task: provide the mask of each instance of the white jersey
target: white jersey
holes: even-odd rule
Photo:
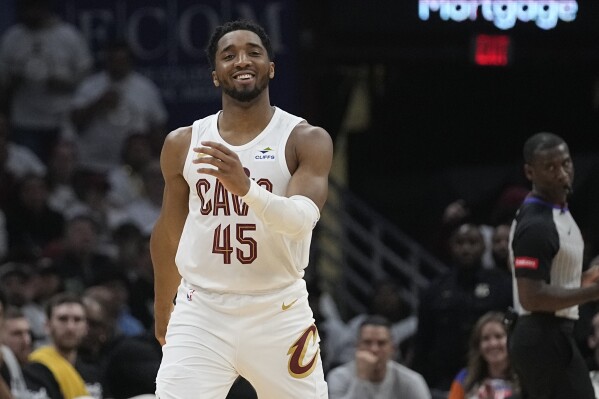
[[[285,149],[290,133],[302,119],[275,107],[274,115],[265,129],[250,142],[239,146],[230,145],[221,138],[217,127],[218,113],[193,122],[191,142],[184,166],[183,175],[190,187],[189,212],[183,231],[176,256],[176,263],[180,274],[186,282],[206,290],[224,293],[256,293],[272,291],[288,286],[302,277],[309,258],[310,235],[300,240],[294,240],[268,229],[239,197],[228,192],[215,177],[196,172],[200,165],[191,163],[197,155],[192,148],[201,146],[200,141],[214,141],[224,144],[238,155],[246,173],[261,186],[278,195],[284,196],[291,176],[286,162]]]

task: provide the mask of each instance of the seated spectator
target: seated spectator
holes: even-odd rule
[[[144,195],[144,185],[142,175],[144,169],[153,158],[150,137],[145,134],[135,133],[127,136],[122,153],[122,159],[120,164],[108,171],[108,181],[110,185],[109,197],[110,203],[119,209],[134,201],[140,198]]]
[[[44,309],[37,303],[34,300],[36,288],[35,279],[36,270],[30,264],[22,263],[9,262],[0,266],[0,289],[6,294],[9,305],[17,308],[24,314],[28,321],[31,328],[33,344],[36,346],[43,345],[48,343],[48,337],[46,329],[46,315]]]
[[[122,209],[122,215],[118,220],[118,224],[129,222],[134,224],[141,230],[143,234],[149,236],[160,213],[164,191],[164,181],[161,170],[159,160],[153,160],[147,164],[142,173],[144,195],[132,202]]]
[[[40,176],[46,175],[46,168],[42,161],[28,148],[10,141],[10,135],[8,119],[5,115],[0,112],[0,152],[5,152],[5,168],[12,173],[15,178],[19,179],[29,174]]]
[[[476,322],[487,311],[506,311],[513,301],[511,276],[501,270],[495,268],[485,269],[482,264],[482,257],[485,250],[485,242],[476,224],[462,224],[450,236],[449,248],[452,258],[451,269],[431,283],[421,297],[418,313],[418,328],[415,338],[415,350],[413,367],[423,375],[432,391],[447,392],[457,372],[466,366],[469,337]]]
[[[50,193],[48,202],[51,208],[58,212],[66,216],[74,207],[78,206],[81,201],[77,196],[75,191],[74,184],[76,173],[77,155],[75,142],[63,139],[56,144],[51,151],[48,163],[47,180]]]
[[[0,341],[0,398],[5,399],[17,399],[26,398],[26,386],[21,367],[18,360],[10,347],[5,345],[3,338]],[[4,324],[4,317],[7,306],[6,295],[0,290],[0,338],[5,337]]]
[[[64,283],[65,289],[70,292],[81,293],[88,287],[93,285],[118,272],[113,263],[111,257],[103,252],[99,240],[97,223],[90,216],[80,215],[68,221],[66,229],[66,233],[60,246],[53,249],[52,253],[46,254],[53,259],[55,267]]]
[[[448,399],[482,399],[509,398],[518,393],[517,377],[510,364],[507,346],[507,331],[504,321],[504,314],[499,312],[489,312],[482,316],[477,322],[472,332],[468,357],[468,366],[458,373],[451,386]]]
[[[105,302],[103,298],[88,290],[83,299],[87,310],[89,329],[80,349],[80,356],[88,362],[101,365],[102,381],[106,396],[116,399],[124,399],[139,395],[151,394],[155,393],[155,379],[161,360],[161,350],[154,337],[145,336],[127,337],[118,332],[116,314],[109,303]]]
[[[350,398],[361,399],[390,399],[395,398],[430,399],[431,395],[423,377],[414,371],[392,360],[396,349],[392,343],[391,332],[391,325],[388,320],[381,316],[372,316],[363,321],[359,329],[358,341],[354,360],[330,371],[327,378],[330,399]]]
[[[501,224],[494,227],[491,239],[491,254],[493,261],[493,267],[506,271],[511,276],[511,268],[509,262],[509,243],[510,225],[505,224]]]
[[[78,355],[78,350],[88,330],[85,307],[80,297],[73,294],[63,293],[52,298],[47,307],[48,329],[51,339],[51,344],[37,349],[30,356],[30,363],[25,367],[24,372],[28,385],[31,386],[35,383],[44,388],[52,399],[67,399],[84,398],[103,399],[101,386],[99,382],[100,374],[97,366],[83,363]]]
[[[596,312],[591,321],[591,331],[587,342],[589,347],[592,352],[592,357],[589,362],[590,373],[591,381],[592,381],[596,397],[599,397],[599,312]]]
[[[154,279],[153,266],[150,254],[150,248],[149,237],[144,237],[141,242],[132,267],[129,271],[129,306],[131,310],[131,315],[140,321],[144,326],[147,331],[153,331],[154,323],[153,311],[154,299]]]
[[[335,337],[323,343],[327,356],[323,358],[323,365],[326,371],[341,364],[349,362],[354,358],[356,343],[360,326],[370,315],[378,314],[390,321],[393,346],[397,348],[394,360],[403,362],[411,356],[408,344],[416,331],[417,325],[417,318],[412,312],[410,306],[402,296],[400,286],[392,280],[386,279],[375,283],[373,287],[373,294],[368,307],[368,312],[356,315],[346,323],[341,319],[335,303],[331,297],[325,294],[321,299],[319,308],[324,317],[319,327],[327,337]],[[405,354],[400,350],[405,346]]]
[[[151,136],[164,136],[164,127],[167,115],[159,90],[153,82],[134,70],[133,58],[129,47],[125,41],[109,42],[105,49],[104,69],[84,80],[77,90],[73,100],[71,118],[77,130],[81,166],[94,172],[105,173],[119,165],[124,142],[129,134],[142,133]]]
[[[49,205],[49,194],[47,184],[44,178],[29,174],[20,180],[17,187],[17,200],[13,207],[6,213],[10,253],[10,259],[24,261],[34,261],[38,259],[46,248],[60,239],[64,231],[64,219],[61,214],[51,209]]]
[[[124,336],[137,336],[145,334],[146,330],[141,322],[132,315],[128,303],[128,297],[129,295],[125,280],[122,276],[114,276],[113,278],[107,279],[104,283],[90,287],[85,291],[85,295],[90,298],[94,299],[105,304],[107,310],[113,316],[116,321],[116,329],[118,333]]]
[[[28,358],[32,350],[32,333],[29,322],[24,313],[18,308],[9,306],[5,311],[4,320],[4,324],[0,331],[0,342],[10,348],[21,368],[28,363]]]
[[[8,84],[0,90],[0,103],[5,102],[10,108],[10,122],[13,128],[13,140],[31,149],[42,161],[46,162],[49,148],[53,146],[60,135],[73,93],[78,84],[91,68],[93,60],[85,39],[76,27],[61,20],[59,16],[53,12],[53,0],[20,0],[14,2],[20,20],[3,33],[0,43],[0,72]]]

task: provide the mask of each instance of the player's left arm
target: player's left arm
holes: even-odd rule
[[[324,129],[300,122],[291,134],[287,143],[286,152],[287,165],[292,176],[288,184],[285,196],[276,195],[259,186],[254,180],[250,181],[249,191],[242,198],[263,222],[273,230],[279,233],[295,239],[301,239],[310,234],[320,217],[320,211],[326,202],[328,191],[328,177],[332,162],[333,148],[331,138]]]
[[[289,166],[292,176],[285,196],[290,198],[297,195],[306,197],[313,201],[321,211],[328,196],[328,178],[332,163],[333,151],[332,137],[323,129],[301,121],[291,134],[286,151]]]
[[[310,233],[319,219],[320,211],[325,204],[328,192],[328,176],[332,163],[333,147],[331,138],[324,129],[301,122],[294,129],[289,138],[285,151],[291,178],[284,196],[277,195],[268,191],[246,176],[237,154],[221,143],[206,141],[201,143],[202,147],[194,148],[195,153],[204,154],[192,161],[200,166],[197,172],[216,176],[228,191],[241,197],[250,208],[268,227],[277,232],[296,239],[300,239]],[[213,166],[207,168],[204,164]]]

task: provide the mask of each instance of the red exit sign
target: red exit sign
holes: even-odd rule
[[[474,46],[474,61],[477,65],[486,66],[505,66],[509,64],[510,42],[510,37],[506,35],[494,35],[480,34],[476,36]]]

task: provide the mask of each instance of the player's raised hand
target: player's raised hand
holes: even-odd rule
[[[246,195],[251,185],[249,179],[236,153],[232,151],[224,145],[220,143],[209,141],[201,141],[202,146],[192,149],[197,154],[193,161],[194,164],[200,164],[201,167],[197,169],[198,173],[208,174],[217,178],[230,193],[240,196]]]

